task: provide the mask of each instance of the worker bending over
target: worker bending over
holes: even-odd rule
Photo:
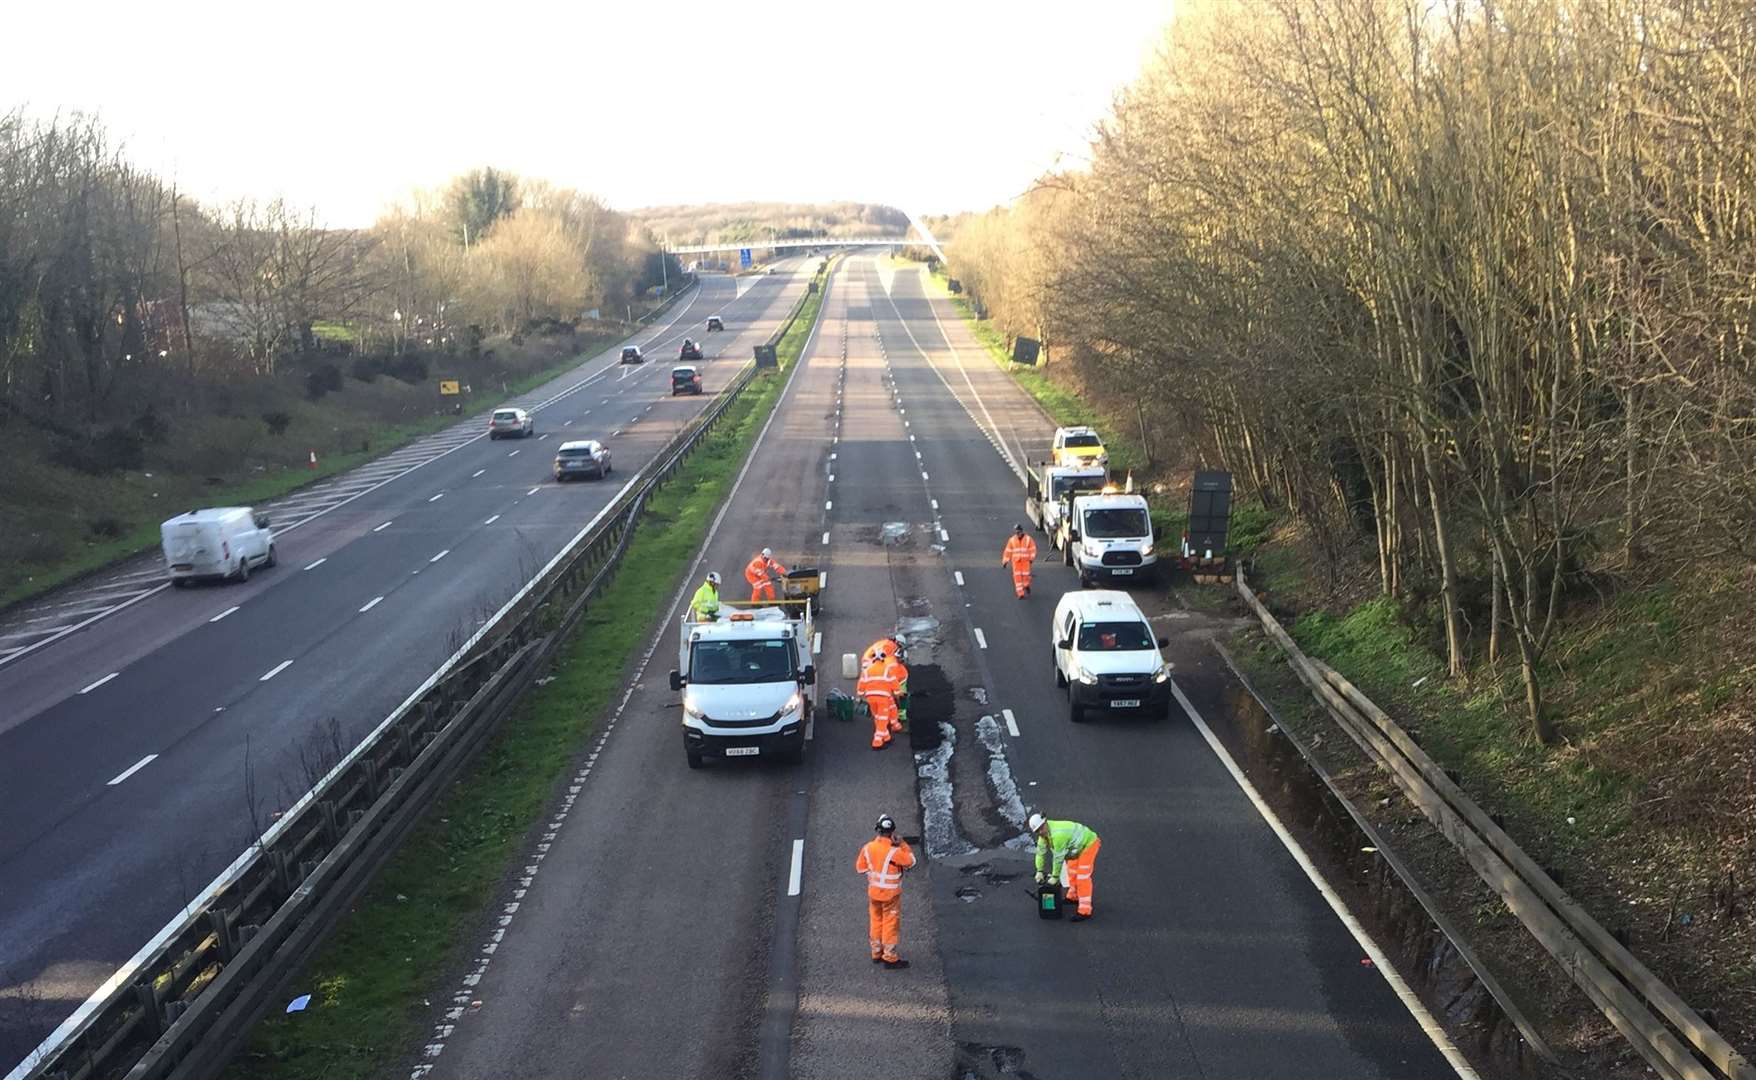
[[[717,572],[708,572],[704,582],[695,593],[690,603],[690,615],[692,620],[698,622],[711,622],[717,619],[720,610],[719,587],[722,579]]]
[[[896,822],[887,814],[882,814],[876,824],[877,835],[860,849],[854,866],[855,872],[866,875],[869,905],[869,940],[872,962],[881,962],[889,969],[907,968],[910,962],[899,957],[897,950],[900,919],[900,892],[903,873],[915,865],[915,857],[907,842],[895,837]]]
[[[896,697],[899,687],[906,684],[907,670],[891,656],[881,654],[865,668],[856,685],[856,695],[866,702],[874,723],[873,750],[882,750],[888,745],[894,732],[902,730],[899,718]]]
[[[784,578],[788,572],[786,568],[773,559],[771,549],[765,547],[750,561],[745,570],[745,576],[752,589],[751,602],[765,600],[773,602],[779,598],[775,586],[775,581]]]
[[[1003,550],[1002,565],[1011,567],[1016,596],[1023,599],[1030,594],[1032,570],[1032,564],[1037,556],[1036,542],[1026,534],[1022,524],[1015,524],[1014,533],[1008,540]]]
[[[900,634],[893,638],[889,637],[880,638],[869,646],[862,655],[861,660],[862,668],[869,665],[881,656],[890,656],[901,657],[905,643],[904,638]]]
[[[1089,919],[1093,913],[1092,874],[1100,843],[1098,836],[1087,826],[1073,821],[1049,820],[1039,813],[1031,813],[1027,826],[1036,839],[1035,867],[1037,885],[1058,879],[1064,888],[1066,901],[1078,903],[1074,921]],[[1045,854],[1049,860],[1048,872],[1044,870]]]

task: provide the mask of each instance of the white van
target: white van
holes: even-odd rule
[[[1104,578],[1120,584],[1123,580],[1152,582],[1158,573],[1149,506],[1142,495],[1107,488],[1097,493],[1075,493],[1068,512],[1060,517],[1054,543],[1062,550],[1065,564],[1077,568],[1082,586],[1089,586]]]
[[[190,511],[161,523],[161,539],[169,577],[173,585],[182,586],[192,579],[224,579],[247,580],[252,567],[273,567],[278,560],[269,518],[246,507],[224,507]]]
[[[1165,639],[1155,638],[1151,625],[1129,594],[1118,590],[1068,591],[1058,603],[1051,630],[1056,686],[1068,689],[1069,720],[1080,723],[1088,709],[1143,714],[1156,718],[1167,716],[1172,699],[1169,667],[1159,650],[1168,644]]]

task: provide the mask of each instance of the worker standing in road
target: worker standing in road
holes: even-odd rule
[[[1093,830],[1078,822],[1046,819],[1041,813],[1031,813],[1027,823],[1029,830],[1036,838],[1035,868],[1037,885],[1058,879],[1064,888],[1067,901],[1078,903],[1073,921],[1089,919],[1093,913],[1092,877],[1094,864],[1100,847],[1099,838]],[[1049,870],[1045,873],[1045,854],[1049,861]]]
[[[901,659],[900,650],[892,650],[884,656],[884,675],[889,686],[895,707],[895,711],[889,730],[893,732],[900,732],[905,729],[908,703],[908,669]]]
[[[774,582],[785,577],[789,571],[773,559],[771,549],[763,548],[746,567],[745,576],[752,589],[751,600],[754,602],[763,600],[774,601],[778,599]]]
[[[1020,598],[1027,597],[1030,593],[1032,572],[1032,564],[1038,555],[1035,541],[1026,534],[1022,524],[1015,524],[1014,532],[1005,545],[1002,556],[1002,565],[1011,567],[1016,596]]]
[[[907,842],[895,837],[896,824],[889,814],[881,814],[876,824],[877,835],[860,849],[854,866],[855,872],[866,874],[869,908],[869,940],[872,962],[884,964],[887,969],[908,968],[909,962],[899,956],[897,951],[900,919],[900,892],[903,873],[915,865],[915,857]]]
[[[711,622],[717,619],[720,610],[719,587],[722,579],[717,572],[709,572],[691,600],[690,613],[693,621],[702,622]]]
[[[881,655],[864,670],[856,685],[856,695],[866,702],[874,723],[873,750],[882,750],[889,744],[892,732],[902,730],[897,715],[894,685],[891,676],[891,657]]]

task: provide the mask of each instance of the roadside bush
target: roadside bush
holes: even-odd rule
[[[307,398],[312,401],[320,400],[327,393],[340,391],[342,387],[342,373],[336,365],[325,363],[314,368],[306,375],[305,388]]]
[[[393,359],[385,368],[386,372],[396,379],[409,384],[417,384],[426,380],[429,375],[429,365],[425,358],[416,354],[406,354]]]
[[[283,435],[291,423],[292,417],[284,411],[277,410],[264,412],[261,416],[271,435],[278,436]]]
[[[95,518],[88,523],[88,532],[93,538],[101,540],[115,540],[125,535],[128,529],[128,523],[116,517],[107,515]]]
[[[365,383],[373,383],[382,372],[380,363],[378,358],[370,356],[356,356],[350,367],[350,376],[358,381]]]
[[[143,438],[130,428],[111,427],[86,442],[68,442],[59,447],[54,456],[57,463],[87,474],[98,475],[108,472],[139,469],[143,467],[145,458]]]
[[[137,418],[131,426],[133,432],[146,443],[155,445],[164,443],[169,436],[170,425],[150,407],[147,411]]]

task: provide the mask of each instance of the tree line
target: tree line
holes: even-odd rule
[[[1685,570],[1700,560],[1750,555],[1756,516],[1756,121],[1746,91],[1756,73],[1756,10],[1742,0],[1510,0],[1436,5],[1425,0],[1184,0],[1157,54],[1096,129],[1088,167],[1047,176],[1013,205],[957,221],[946,258],[973,297],[1010,333],[1035,336],[1099,393],[1147,401],[1162,428],[1268,501],[1295,513],[1332,558],[1369,541],[1383,593],[1432,605],[1452,673],[1515,656],[1534,736],[1555,738],[1541,686],[1558,620],[1571,592],[1606,574]]]
[[[274,377],[291,361],[337,348],[380,354],[479,347],[482,338],[548,323],[572,324],[594,308],[614,319],[631,299],[665,278],[657,247],[639,225],[593,196],[489,169],[474,170],[437,191],[417,194],[364,230],[327,227],[315,212],[278,200],[200,205],[167,179],[133,165],[96,117],[32,119],[17,111],[0,115],[0,417],[29,417],[71,430],[142,409],[197,411],[204,382]]]

